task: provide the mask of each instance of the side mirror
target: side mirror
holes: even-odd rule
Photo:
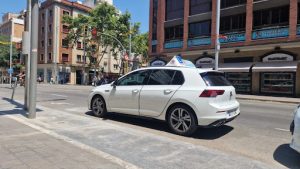
[[[117,80],[116,80],[110,85],[114,87],[112,88],[116,88]]]

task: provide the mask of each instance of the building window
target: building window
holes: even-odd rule
[[[44,47],[44,40],[41,41],[41,46]]]
[[[82,60],[85,64],[87,62],[86,57],[87,56],[82,56]]]
[[[183,25],[181,25],[173,27],[165,28],[165,40],[167,41],[174,40],[183,39]]]
[[[45,32],[45,28],[43,26],[41,29],[42,34],[46,33]]]
[[[82,62],[82,58],[81,55],[77,55],[77,62]]]
[[[52,59],[52,53],[48,53],[48,60],[51,61]]]
[[[238,5],[245,4],[246,4],[246,0],[222,0],[221,3],[221,8],[225,8]]]
[[[40,57],[40,61],[44,61],[44,54],[41,54]]]
[[[41,17],[42,15],[42,20],[46,19],[45,18],[45,14],[43,12],[42,14]]]
[[[192,38],[204,36],[210,36],[211,34],[211,21],[203,21],[205,22],[201,22],[193,23],[189,24],[189,38]]]
[[[69,47],[69,44],[67,39],[62,39],[62,47],[67,48]]]
[[[166,0],[166,20],[171,20],[176,19],[183,18],[184,14],[184,0]]]
[[[212,10],[212,4],[211,0],[190,0],[190,15],[194,15],[203,13],[208,12]]]
[[[277,26],[287,26],[289,23],[289,6],[282,6],[284,7],[279,7],[268,9],[254,11],[253,18],[253,23],[254,29],[259,29],[264,27]]]
[[[52,44],[52,39],[48,39],[48,46],[51,46]]]
[[[83,48],[82,43],[78,41],[77,44],[77,49],[82,49]]]
[[[49,12],[49,16],[52,17],[53,13],[53,11],[51,9]]]
[[[68,54],[62,54],[62,62],[68,62],[69,60],[67,59],[69,59],[68,55],[69,56]]]
[[[63,11],[63,15],[70,15],[70,12],[66,11]]]
[[[115,64],[113,65],[114,69],[118,69],[119,65],[117,64]]]
[[[69,33],[69,29],[67,25],[63,25],[63,33]]]
[[[52,46],[52,39],[48,39],[48,46]]]
[[[220,31],[221,33],[232,32],[241,31],[245,31],[246,23],[246,15],[245,13],[243,14],[235,15],[223,17],[221,18],[220,27]]]
[[[52,31],[52,24],[49,24],[48,32],[51,33]]]
[[[152,45],[152,53],[156,53],[157,51],[157,45]]]

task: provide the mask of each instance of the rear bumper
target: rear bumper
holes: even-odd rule
[[[238,116],[240,115],[240,111],[239,107],[235,107],[237,108],[233,108],[237,111],[231,112],[230,110],[220,113],[215,112],[213,115],[204,117],[198,117],[198,125],[202,127],[218,127],[223,125],[233,120]]]
[[[227,119],[221,119],[216,121],[212,123],[207,126],[204,126],[208,128],[218,127],[230,122],[240,115],[240,114],[237,115],[231,118]]]

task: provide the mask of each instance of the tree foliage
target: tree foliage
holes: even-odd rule
[[[0,46],[0,67],[9,67],[10,53],[10,38],[6,36],[0,36],[0,43],[1,41]],[[13,45],[13,53],[12,57],[13,61],[17,59],[18,57],[18,55],[15,45]]]
[[[145,49],[146,47],[142,45],[147,44],[147,41],[144,41],[145,34],[139,35],[139,31],[140,23],[135,23],[131,28],[130,23],[131,16],[129,12],[121,13],[113,6],[105,2],[99,5],[94,9],[86,16],[80,15],[76,18],[72,18],[71,16],[64,16],[63,22],[69,24],[69,33],[67,38],[70,44],[75,45],[79,41],[84,41],[86,54],[90,59],[92,61],[94,61],[94,65],[100,68],[100,64],[103,57],[109,49],[113,54],[116,57],[120,51],[123,55],[129,48],[129,35],[132,34],[133,40],[133,52],[141,54],[146,55]],[[91,34],[92,30],[96,30],[97,34],[93,36]]]

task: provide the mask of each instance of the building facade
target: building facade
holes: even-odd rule
[[[95,71],[99,71],[99,68],[91,68],[89,59],[85,57],[84,51],[83,40],[79,41],[74,45],[69,45],[66,40],[69,30],[68,25],[63,23],[62,20],[64,15],[69,15],[75,18],[79,15],[87,15],[92,8],[84,5],[80,2],[73,2],[66,0],[47,0],[41,4],[39,19],[39,26],[38,69],[38,77],[40,76],[45,82],[49,83],[52,79],[56,79],[59,84],[82,84],[91,83]],[[107,51],[100,64],[102,68],[102,73],[111,75],[119,73],[118,61],[112,56],[111,52]]]
[[[221,47],[219,61],[219,70],[223,71],[227,77],[235,87],[238,93],[300,97],[300,41],[299,4],[298,0],[221,0],[220,39]],[[197,67],[202,68],[214,68],[215,59],[216,21],[216,0],[150,0],[150,12],[149,55],[152,57],[151,64],[155,66],[159,65],[163,65],[175,55],[179,53],[186,59],[194,62]]]

